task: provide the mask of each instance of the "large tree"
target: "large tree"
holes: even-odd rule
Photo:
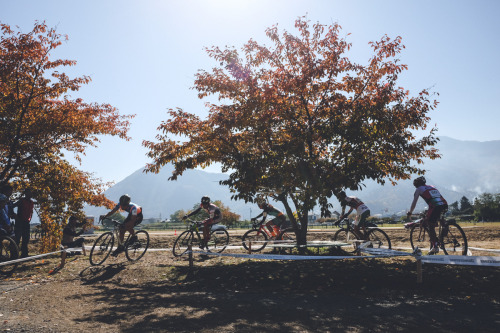
[[[230,177],[221,183],[229,186],[234,193],[233,198],[253,202],[260,195],[271,196],[283,204],[301,243],[306,241],[308,213],[319,204],[325,216],[331,207],[327,200],[342,189],[360,189],[364,180],[373,179],[380,183],[409,178],[411,174],[425,172],[416,165],[426,158],[437,158],[435,128],[425,131],[429,120],[428,112],[436,107],[437,101],[431,100],[429,91],[423,89],[415,97],[398,85],[398,77],[407,67],[397,58],[404,47],[399,36],[393,40],[386,36],[371,44],[373,55],[366,65],[354,63],[346,55],[352,45],[340,36],[341,27],[337,24],[326,26],[318,23],[311,26],[306,18],[298,18],[295,24],[297,35],[284,31],[281,35],[275,25],[265,31],[274,46],[268,47],[251,40],[240,49],[212,47],[206,51],[219,64],[210,71],[199,71],[196,76],[195,85],[199,98],[218,96],[218,102],[206,102],[210,112],[205,120],[179,109],[169,109],[170,118],[160,125],[156,142],[144,142],[153,161],[148,167],[149,171],[156,172],[167,163],[174,163],[175,169],[171,179],[175,179],[188,169],[219,162]],[[423,130],[424,136],[417,140],[414,131]],[[296,228],[300,220],[302,229]]]
[[[72,99],[69,93],[78,91],[81,86],[90,82],[90,78],[86,76],[70,78],[60,70],[64,67],[76,65],[74,60],[53,59],[51,54],[67,37],[56,33],[55,29],[49,29],[45,23],[36,22],[32,31],[25,33],[11,29],[10,25],[0,24],[2,33],[0,43],[0,184],[13,183],[18,191],[30,186],[40,206],[40,213],[43,225],[51,230],[60,230],[50,225],[56,218],[63,219],[69,214],[82,214],[82,208],[85,203],[108,206],[112,203],[101,194],[105,185],[88,173],[83,172],[72,166],[64,159],[64,153],[73,154],[78,161],[88,146],[97,146],[100,135],[111,135],[126,139],[131,116],[119,115],[118,110],[108,104],[86,103],[80,98]],[[56,236],[47,247],[53,247],[57,240]]]

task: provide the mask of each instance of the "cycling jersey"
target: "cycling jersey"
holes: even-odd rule
[[[220,209],[215,205],[211,203],[210,203],[208,207],[209,208],[204,208],[202,204],[200,205],[200,209],[205,209],[209,215],[209,218],[213,220],[214,222],[219,221],[222,217],[222,215]]]
[[[357,213],[360,215],[366,211],[370,210],[369,209],[359,198],[352,196],[346,196],[345,199],[343,206],[347,206],[346,205],[355,209],[356,209]]]
[[[279,217],[285,214],[283,214],[283,213],[269,204],[264,204],[263,207],[263,211],[261,215],[265,218],[266,218],[268,214],[275,217]]]
[[[125,211],[131,215],[139,215],[142,211],[142,207],[141,207],[138,205],[131,202],[126,206],[125,210],[120,204],[117,204],[115,208],[116,209],[120,209],[124,211]]]
[[[415,197],[417,194],[421,197],[422,197],[429,206],[429,209],[439,206],[443,206],[447,205],[447,201],[443,198],[439,191],[434,187],[429,185],[424,185],[419,187],[418,187],[415,192]]]

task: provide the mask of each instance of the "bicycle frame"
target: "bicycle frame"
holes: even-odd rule
[[[281,234],[282,230],[283,231],[280,226],[272,225],[277,228],[277,236],[272,236],[267,227],[263,221],[255,223],[252,224],[252,229],[257,230],[260,232],[264,233],[270,239],[274,237],[276,237]]]

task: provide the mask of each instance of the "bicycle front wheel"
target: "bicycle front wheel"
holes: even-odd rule
[[[266,247],[267,243],[267,235],[263,232],[260,230],[249,230],[243,235],[242,240],[242,244],[245,249],[248,250],[251,248],[251,252],[258,252],[262,250]]]
[[[228,230],[215,230],[210,233],[210,239],[207,243],[207,248],[210,252],[219,253],[220,253],[225,250],[229,242],[229,235],[227,231]]]
[[[89,258],[90,264],[94,266],[102,264],[108,257],[113,247],[114,241],[114,236],[112,232],[106,232],[99,237],[95,242],[91,250]]]
[[[193,240],[194,236],[192,231],[188,230],[180,234],[176,240],[175,240],[173,248],[173,254],[176,258],[182,255],[188,251],[188,247],[189,245],[193,246]]]
[[[337,230],[333,237],[333,241],[336,241],[349,244],[349,246],[345,246],[343,249],[345,252],[352,253],[356,252],[356,247],[354,243],[353,242],[358,239],[357,238],[354,233],[350,232],[349,230],[345,229],[341,229]]]
[[[382,230],[378,228],[373,228],[368,231],[367,235],[367,239],[371,242],[370,248],[378,248],[391,249],[391,242],[387,234]]]
[[[418,247],[420,250],[424,250],[426,248],[430,248],[429,244],[430,240],[428,238],[428,232],[426,228],[421,226],[422,225],[418,224],[412,227],[410,231],[410,241],[412,248],[412,250],[414,250]]]
[[[143,257],[147,250],[149,246],[149,234],[145,230],[141,230],[134,233],[137,238],[135,242],[131,243],[130,242],[131,237],[129,236],[127,241],[125,253],[128,260],[131,261],[136,261]]]
[[[19,251],[17,246],[14,240],[7,236],[0,236],[0,264],[5,262],[14,260],[19,258]],[[19,263],[11,263],[13,264],[4,265],[0,266],[0,273],[7,275],[13,273]]]
[[[440,242],[443,250],[446,255],[467,255],[468,248],[468,244],[467,239],[463,230],[458,224],[452,224],[448,224],[447,229],[445,228],[441,229]]]

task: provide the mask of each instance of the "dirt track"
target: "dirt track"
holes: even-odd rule
[[[441,332],[500,332],[500,268],[494,267],[424,265],[423,284],[416,285],[416,262],[412,259],[376,259],[329,261],[263,261],[229,258],[195,257],[195,268],[190,272],[187,260],[173,258],[170,252],[150,252],[135,264],[128,263],[123,255],[108,261],[101,267],[88,267],[88,257],[71,258],[64,270],[54,275],[48,275],[48,271],[59,263],[56,257],[23,264],[14,276],[0,281],[0,330],[32,332],[125,332],[164,331],[169,332],[294,331],[324,332],[331,331],[371,332],[435,330]],[[470,247],[500,248],[500,227],[492,228],[475,227],[466,229]],[[154,235],[152,247],[172,246],[173,235]],[[389,234],[394,243],[408,246],[404,230],[391,230]],[[483,253],[472,253],[476,255],[494,255]]]

